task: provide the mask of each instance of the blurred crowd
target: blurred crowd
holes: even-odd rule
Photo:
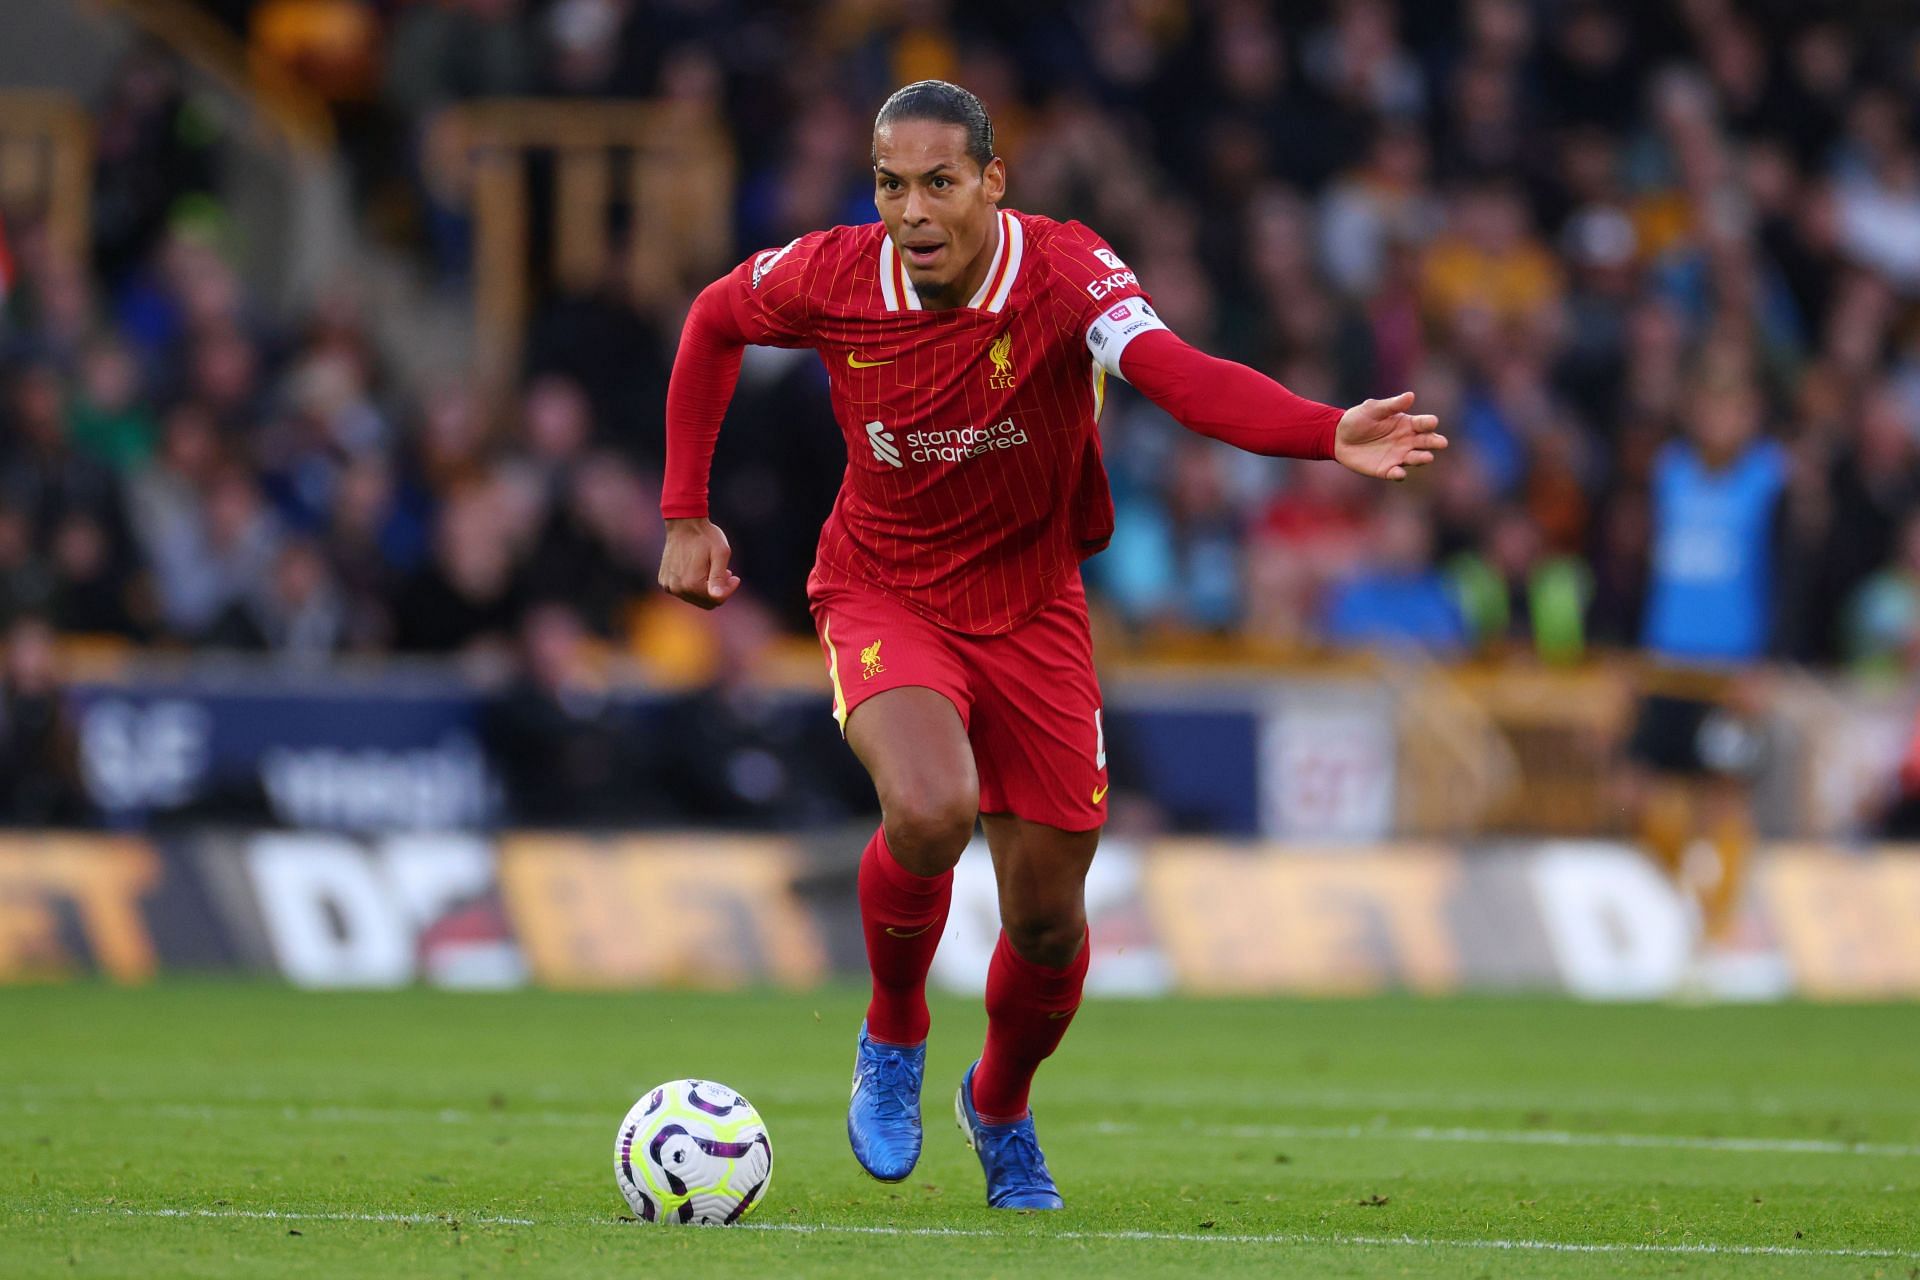
[[[1712,663],[1776,659],[1901,673],[1920,660],[1920,36],[1895,4],[1344,0],[1281,6],[1246,0],[862,0],[778,5],[729,0],[204,0],[215,15],[334,104],[369,234],[401,242],[457,285],[471,233],[421,168],[437,112],[458,101],[502,95],[669,98],[711,106],[737,145],[739,256],[816,227],[874,218],[866,148],[873,109],[899,83],[934,75],[968,85],[993,111],[1015,208],[1088,221],[1132,264],[1177,333],[1337,404],[1412,387],[1455,442],[1428,479],[1390,490],[1326,466],[1256,460],[1188,435],[1125,388],[1111,396],[1102,428],[1119,511],[1115,541],[1087,572],[1105,614],[1143,641],[1221,634],[1263,651],[1406,642],[1445,656],[1524,651],[1567,662],[1605,645]],[[29,218],[11,221],[0,465],[0,613],[147,644],[229,646],[313,659],[340,652],[536,650],[569,626],[640,650],[652,642],[664,385],[685,298],[634,298],[619,288],[541,299],[511,396],[482,400],[472,380],[409,384],[346,289],[293,318],[263,314],[228,261],[221,129],[162,55],[133,54],[101,102],[93,261],[62,261]],[[734,539],[736,567],[782,629],[805,632],[804,573],[844,461],[816,361],[773,352],[750,361],[716,461],[713,514]]]

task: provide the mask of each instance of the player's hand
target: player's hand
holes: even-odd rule
[[[658,578],[660,586],[674,596],[704,609],[713,609],[724,603],[740,585],[740,578],[729,570],[730,544],[722,531],[705,518],[684,518],[666,520],[667,535]]]
[[[1432,463],[1437,453],[1447,447],[1448,440],[1437,431],[1437,417],[1408,413],[1414,402],[1414,393],[1409,391],[1385,400],[1369,399],[1347,410],[1337,425],[1334,455],[1336,460],[1351,470],[1368,477],[1398,481],[1405,479],[1411,470]]]

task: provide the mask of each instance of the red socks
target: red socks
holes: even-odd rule
[[[866,1029],[872,1040],[906,1047],[926,1040],[930,1022],[926,998],[926,978],[945,926],[952,897],[953,872],[927,878],[910,873],[892,856],[882,827],[867,844],[859,867],[858,896],[872,982]],[[1020,957],[1002,931],[989,967],[985,1002],[989,1021],[985,1050],[973,1077],[973,1102],[978,1113],[991,1123],[1017,1120],[1027,1115],[1029,1089],[1038,1066],[1058,1047],[1079,1005],[1091,951],[1086,939],[1070,964],[1061,969],[1047,969]]]
[[[1002,931],[989,968],[985,1001],[989,1019],[985,1050],[973,1077],[973,1103],[982,1119],[990,1123],[1018,1120],[1027,1114],[1029,1089],[1038,1065],[1058,1047],[1079,1004],[1089,962],[1090,941],[1086,939],[1072,961],[1064,969],[1043,968],[1019,956]]]
[[[932,877],[917,876],[895,861],[881,827],[866,846],[858,872],[858,897],[872,980],[872,995],[866,1019],[870,1039],[902,1046],[918,1045],[927,1038],[930,1021],[925,992],[927,975],[946,923],[952,894],[953,871]]]

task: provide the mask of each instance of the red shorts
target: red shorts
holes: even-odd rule
[[[978,637],[944,628],[883,591],[836,587],[821,590],[810,599],[833,688],[833,713],[844,734],[848,716],[865,699],[889,689],[918,685],[939,692],[955,706],[974,750],[982,813],[1014,816],[1071,831],[1093,830],[1105,823],[1107,782],[1104,734],[1084,590],[1076,574],[1069,589],[1010,632]]]

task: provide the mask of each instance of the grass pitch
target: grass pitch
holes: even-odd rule
[[[1920,1276],[1920,1011],[1913,1007],[1597,1007],[1533,1000],[1309,1002],[1090,1002],[1035,1092],[1040,1134],[1069,1205],[1063,1214],[990,1213],[976,1162],[950,1123],[952,1088],[979,1045],[984,1019],[971,1002],[939,1002],[928,1074],[926,1155],[908,1183],[883,1187],[860,1174],[845,1145],[844,1106],[861,997],[845,989],[811,995],[306,994],[261,985],[179,984],[138,991],[89,986],[0,990],[0,1274],[24,1276],[654,1275],[855,1276],[1039,1275]],[[691,1075],[721,1079],[750,1096],[768,1120],[777,1155],[771,1192],[745,1229],[662,1229],[626,1222],[610,1169],[614,1128],[633,1098],[662,1079]]]

